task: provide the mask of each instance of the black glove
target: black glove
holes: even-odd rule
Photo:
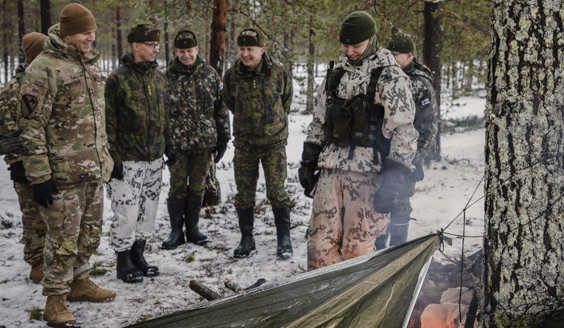
[[[21,129],[9,134],[0,134],[0,155],[10,154],[14,153],[19,154],[23,152],[29,150],[23,144],[21,140],[17,138],[23,131]]]
[[[319,172],[316,173],[316,170],[317,169],[305,166],[301,166],[298,170],[299,179],[300,183],[304,189],[304,195],[308,197],[312,198],[311,193],[316,184],[319,179]]]
[[[214,149],[215,156],[214,157],[214,162],[217,163],[221,160],[225,153],[227,148],[227,144],[225,143],[217,143],[216,147]]]
[[[424,178],[424,173],[423,169],[421,165],[415,164],[415,169],[411,174],[409,177],[409,181],[413,183],[415,183],[423,180]]]
[[[59,193],[54,180],[52,178],[47,181],[39,184],[32,185],[33,193],[35,201],[40,205],[46,208],[53,204],[53,194]]]
[[[114,165],[110,180],[112,179],[123,180],[124,176],[124,171],[123,162],[114,162]]]
[[[173,146],[166,146],[165,149],[165,154],[167,158],[166,164],[169,166],[170,166],[174,165],[177,161],[177,155],[175,151],[172,147]]]
[[[14,163],[10,164],[9,168],[10,172],[10,177],[12,181],[19,183],[23,183],[25,184],[30,183],[25,174],[25,169],[22,161],[19,161]]]
[[[388,213],[397,207],[397,198],[404,185],[405,178],[410,172],[409,168],[399,163],[389,159],[385,159],[380,173],[382,177],[382,183],[380,188],[375,195],[374,206],[375,211],[381,213]]]

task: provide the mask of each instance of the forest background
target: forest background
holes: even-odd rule
[[[1,46],[0,86],[10,80],[15,68],[25,58],[21,49],[21,38],[29,32],[41,32],[46,34],[49,27],[57,23],[60,11],[68,2],[78,2],[90,9],[96,18],[98,27],[95,46],[100,52],[102,70],[107,74],[119,66],[119,58],[130,50],[126,38],[129,28],[139,23],[151,21],[165,33],[157,59],[163,70],[174,56],[173,38],[176,30],[187,25],[197,33],[201,57],[209,61],[220,73],[230,67],[239,58],[235,39],[242,28],[253,26],[262,30],[267,37],[266,48],[273,58],[283,63],[291,73],[298,66],[304,66],[308,72],[307,77],[295,77],[307,93],[305,111],[311,111],[314,91],[318,88],[313,77],[326,74],[318,69],[319,65],[338,58],[340,51],[338,36],[341,21],[352,11],[365,10],[377,19],[379,44],[384,46],[392,36],[393,30],[392,25],[415,37],[417,46],[416,56],[436,73],[434,83],[437,94],[441,94],[441,85],[450,91],[440,96],[444,102],[485,90],[476,89],[476,84],[485,85],[488,53],[491,45],[491,3],[483,0],[458,0],[438,2],[427,2],[420,0],[246,0],[239,1],[219,0],[103,0],[68,1],[60,0],[2,0]]]

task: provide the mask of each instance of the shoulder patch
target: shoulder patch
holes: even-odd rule
[[[24,94],[27,95],[34,97],[38,97],[40,93],[40,91],[39,89],[28,86],[27,85],[24,91]]]
[[[421,101],[421,105],[424,106],[430,104],[430,103],[429,99],[425,99]]]
[[[37,97],[29,95],[30,94],[24,94],[22,98],[21,105],[21,112],[23,117],[27,119],[33,112],[36,108],[38,104],[38,100]]]
[[[220,83],[219,85],[219,89],[220,91],[223,90],[223,83]]]

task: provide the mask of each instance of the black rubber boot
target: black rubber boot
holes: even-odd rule
[[[277,257],[280,259],[287,259],[291,258],[293,254],[293,250],[291,242],[290,233],[290,207],[277,208],[273,207],[272,209],[274,214],[276,228],[277,230]]]
[[[234,257],[249,257],[250,253],[256,249],[255,242],[253,236],[254,214],[254,207],[250,207],[252,208],[242,209],[236,208],[239,222],[239,226],[242,236],[239,246],[234,250]]]
[[[167,201],[168,210],[170,218],[171,228],[171,232],[169,238],[163,242],[161,247],[168,250],[173,249],[180,245],[185,243],[184,235],[182,230],[184,223],[185,199],[173,199],[169,198]]]
[[[143,281],[143,272],[136,267],[132,262],[131,257],[130,250],[121,252],[117,252],[117,263],[116,268],[117,274],[117,278],[122,280],[127,283],[139,283]]]
[[[392,219],[390,225],[390,247],[396,245],[401,244],[407,242],[408,233],[410,217],[408,216],[394,217],[394,213],[392,213]]]
[[[144,257],[144,252],[146,244],[146,240],[136,240],[132,247],[130,254],[131,255],[131,259],[134,265],[143,272],[143,276],[152,277],[159,275],[159,271],[158,267],[149,265]]]
[[[201,208],[202,208],[203,196],[197,196],[189,195],[186,199],[185,217],[186,229],[186,236],[187,242],[193,243],[197,245],[203,245],[209,241],[207,236],[203,234],[199,231],[198,225]]]

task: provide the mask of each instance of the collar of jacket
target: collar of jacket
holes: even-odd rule
[[[264,51],[261,62],[256,69],[249,69],[249,67],[245,66],[240,59],[236,62],[237,70],[237,76],[243,78],[247,77],[251,77],[254,75],[266,76],[270,76],[272,64],[272,59]]]
[[[96,49],[92,47],[88,53],[84,53],[78,50],[75,46],[65,43],[62,39],[60,28],[59,24],[55,24],[49,29],[48,33],[49,39],[47,39],[44,45],[44,52],[45,52],[59,58],[69,59],[78,61],[82,63],[88,63],[93,64],[99,59],[100,55]]]
[[[121,60],[125,66],[126,65],[135,70],[144,73],[148,70],[152,69],[156,69],[158,68],[158,64],[156,60],[151,62],[137,62],[135,61],[132,53],[126,53],[121,59]]]
[[[370,56],[364,60],[361,66],[354,66],[350,64],[347,56],[343,54],[340,57],[340,63],[338,64],[346,70],[351,72],[357,70],[361,70],[366,71],[369,69],[373,69],[377,67],[396,66],[400,66],[395,60],[393,56],[389,50],[385,48],[379,48],[376,53]]]
[[[425,65],[421,63],[414,57],[411,63],[404,70],[405,73],[412,76],[417,75],[415,76],[420,76],[426,78],[431,81],[432,81],[433,77],[433,73],[430,69],[430,68]]]
[[[194,64],[187,66],[181,63],[177,56],[174,57],[169,63],[169,70],[175,71],[183,73],[193,73],[194,71],[203,61],[199,55],[197,55],[197,57],[194,63]]]

